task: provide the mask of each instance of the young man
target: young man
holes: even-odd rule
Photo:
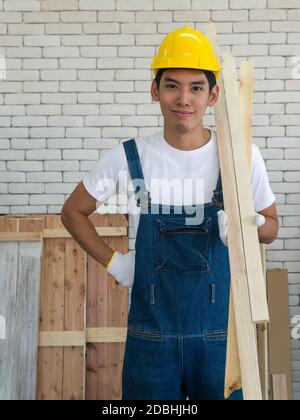
[[[164,40],[152,65],[155,76],[151,86],[151,94],[154,101],[159,102],[164,119],[163,131],[146,137],[129,140],[104,155],[95,167],[77,187],[66,202],[62,212],[62,221],[71,234],[87,252],[106,267],[120,284],[133,286],[123,371],[123,399],[179,400],[192,399],[223,399],[230,279],[228,251],[226,244],[227,231],[226,214],[223,210],[221,178],[215,132],[203,126],[203,118],[208,107],[212,107],[218,99],[219,89],[216,83],[220,70],[220,66],[209,41],[203,34],[187,26],[168,35]],[[96,208],[97,199],[101,203],[116,193],[117,188],[135,200],[132,222],[136,239],[135,250],[124,255],[109,248],[97,234],[88,217]],[[264,162],[257,147],[253,145],[252,172],[252,191],[257,213],[253,215],[261,242],[270,243],[276,238],[278,227],[275,198],[270,188]],[[171,186],[167,193],[161,194],[156,180]],[[232,399],[242,399],[242,391],[232,394]],[[131,180],[134,184],[133,195],[126,186]]]

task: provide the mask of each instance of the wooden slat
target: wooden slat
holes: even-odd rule
[[[78,244],[72,239],[66,239],[65,267],[65,300],[64,331],[80,330],[85,331],[85,301],[86,279],[86,254]],[[85,398],[84,394],[85,360],[85,342],[83,346],[74,348],[68,347],[64,348],[63,395],[63,400],[81,400]]]
[[[46,331],[40,332],[39,337],[39,347],[54,347],[61,346],[65,347],[76,346],[83,346],[87,343],[123,343],[126,341],[127,331],[127,327],[101,327],[99,328],[89,328],[85,331]]]
[[[288,396],[287,379],[287,375],[285,374],[274,374],[272,375],[273,393],[273,400],[289,400]]]
[[[28,244],[12,242],[13,243],[0,244],[0,258],[4,258],[0,263],[2,274],[2,280],[7,284],[0,284],[1,293],[2,299],[6,299],[7,311],[5,315],[7,326],[7,339],[0,343],[0,353],[3,358],[0,364],[0,398],[12,400],[35,400],[37,353],[38,309],[40,270],[40,258],[42,246],[41,242]]]
[[[127,234],[127,229],[123,227],[115,227],[101,228],[97,227],[96,230],[99,236],[126,236]],[[66,229],[62,228],[60,229],[44,229],[43,233],[43,237],[46,238],[71,238],[71,236]]]
[[[64,331],[64,288],[65,266],[65,239],[48,239],[44,241],[43,265],[41,284],[40,315],[40,331]],[[63,347],[52,347],[50,348],[39,348],[38,367],[38,377],[37,398],[44,400],[62,400],[63,394]],[[45,228],[61,228],[61,223],[57,216],[47,215],[46,218]]]
[[[288,281],[288,271],[285,269],[275,269],[273,270],[267,270],[267,282],[268,298],[270,314],[269,335],[269,359],[270,375],[279,374],[286,374],[287,388],[288,399],[292,400],[293,396],[292,385],[292,371],[291,352],[290,329],[289,306]]]
[[[251,400],[258,400],[262,398],[261,394],[256,345],[256,338],[254,333],[248,286],[248,282],[244,250],[242,229],[240,215],[240,209],[239,204],[241,199],[238,195],[238,191],[232,147],[231,136],[231,129],[227,114],[228,110],[226,100],[224,86],[222,80],[220,83],[220,97],[215,107],[219,155],[223,183],[224,199],[226,212],[228,216],[228,223],[229,229],[228,236],[232,288],[234,304],[234,310],[237,327],[237,334],[241,368],[244,398]],[[230,59],[225,57],[223,64],[223,72],[226,76],[225,84],[235,83],[236,79],[232,67]],[[246,161],[244,170],[248,165]],[[230,226],[234,226],[234,229],[230,229]],[[238,111],[235,117],[238,118]],[[239,99],[235,99],[239,104]]]
[[[40,233],[36,232],[29,233],[25,232],[4,232],[0,233],[0,242],[17,242],[15,241],[24,242],[35,242],[40,241],[42,240],[42,236]]]
[[[69,346],[67,347],[74,346],[84,346],[86,342],[86,336],[85,331],[44,331],[39,333],[39,347],[62,347]]]

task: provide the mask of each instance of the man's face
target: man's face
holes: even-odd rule
[[[164,120],[165,127],[171,130],[176,130],[176,132],[183,134],[194,131],[203,126],[203,118],[208,106],[213,106],[218,97],[219,87],[215,86],[210,93],[208,81],[204,73],[200,70],[186,69],[166,69],[161,78],[159,90],[157,88],[157,82],[153,80],[151,88],[152,97],[155,102],[159,101]]]

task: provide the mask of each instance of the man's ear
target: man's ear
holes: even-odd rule
[[[151,86],[151,95],[154,102],[158,102],[159,100],[159,95],[157,83],[155,79],[153,79]]]
[[[219,96],[220,89],[218,85],[215,85],[212,89],[209,95],[208,105],[209,107],[213,107],[217,101]]]

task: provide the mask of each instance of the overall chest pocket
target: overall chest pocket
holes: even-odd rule
[[[154,252],[155,260],[155,270],[159,271],[178,272],[203,272],[210,271],[211,254],[212,250],[211,244],[212,234],[212,218],[208,217],[204,218],[203,223],[199,225],[184,225],[184,218],[162,218],[158,217],[154,219],[154,226],[155,248]]]

